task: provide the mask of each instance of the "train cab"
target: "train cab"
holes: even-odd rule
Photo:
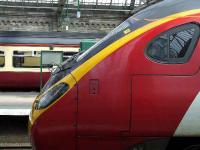
[[[129,18],[100,41],[89,49],[82,53],[78,53],[64,63],[54,71],[51,77],[41,92],[37,97],[33,104],[29,119],[29,131],[32,145],[34,149],[41,149],[96,150],[174,150],[195,150],[200,149],[199,143],[200,139],[200,113],[199,109],[200,105],[200,71],[199,73],[200,63],[199,59],[200,53],[200,1],[194,0],[164,0],[141,11]]]

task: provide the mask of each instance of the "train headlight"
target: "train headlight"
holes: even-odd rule
[[[69,86],[65,83],[61,83],[51,89],[44,95],[40,98],[40,99],[36,104],[35,109],[42,109],[47,107],[51,104],[56,100],[59,98],[68,90]]]

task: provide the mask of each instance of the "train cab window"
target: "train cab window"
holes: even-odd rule
[[[39,68],[40,66],[40,51],[14,51],[13,54],[13,66],[17,68]]]
[[[165,35],[160,36],[157,38],[152,42],[150,44],[148,48],[147,54],[149,55],[147,56],[152,56],[150,57],[156,60],[163,61],[163,60],[167,60],[168,56],[168,51],[167,53],[168,45],[168,41],[166,33]]]
[[[183,63],[187,62],[192,54],[192,53],[196,46],[197,42],[199,38],[200,30],[198,25],[190,23],[185,25],[179,26],[168,31],[164,33],[163,33],[154,39],[153,40],[149,45],[146,51],[146,55],[151,59],[154,61],[162,63]]]
[[[5,56],[4,51],[1,51],[0,49],[0,68],[5,66]]]

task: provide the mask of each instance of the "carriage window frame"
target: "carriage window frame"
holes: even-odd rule
[[[151,40],[148,45],[145,51],[145,54],[147,58],[154,62],[164,64],[182,64],[187,63],[190,59],[194,51],[195,50],[199,40],[200,32],[200,28],[199,24],[195,23],[189,23],[181,25],[180,25],[163,32]],[[193,28],[195,29],[194,34],[192,37],[191,43],[190,44],[184,56],[185,57],[177,58],[169,58],[170,44],[170,36],[173,34],[175,34],[181,31],[187,30],[189,29],[193,29]],[[158,39],[161,37],[165,36],[163,35],[167,35],[167,39],[168,41],[167,46],[168,58],[163,60],[156,59],[149,55],[148,52],[149,49],[152,44],[153,43]]]
[[[13,50],[12,59],[13,62],[12,63],[13,67],[16,68],[40,68],[40,64],[39,66],[22,66],[23,63],[24,63],[25,57],[33,57],[37,58],[35,57],[39,58],[39,65],[40,63],[41,51],[27,50]],[[15,60],[17,57],[22,58],[23,62],[21,62],[18,63],[21,65],[17,66],[17,65],[15,61]],[[20,53],[27,52],[31,52],[31,53],[30,55],[16,54],[14,53],[16,52]]]
[[[35,50],[13,50],[12,57],[12,66],[15,68],[40,68],[40,65],[38,66],[23,66],[23,64],[26,56],[27,57],[38,57],[39,61],[39,65],[41,60],[41,53],[42,49],[41,51]],[[66,60],[73,56],[75,54],[79,52],[71,51],[63,51],[64,55],[63,53],[63,60]],[[25,53],[29,52],[32,53],[27,55],[21,54],[15,54],[15,52],[20,53]],[[18,61],[19,64],[16,63],[16,59],[17,57],[22,58],[24,59],[19,59],[19,63]],[[48,68],[48,66],[43,66],[43,68]],[[56,52],[55,50],[54,52]]]
[[[0,50],[1,53],[0,52],[0,57],[3,57],[4,59],[4,63],[2,64],[0,64],[0,68],[4,68],[5,66],[5,51],[4,50]],[[4,54],[1,54],[2,52]]]

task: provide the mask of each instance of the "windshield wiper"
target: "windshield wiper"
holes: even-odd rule
[[[48,69],[51,73],[52,75],[57,69],[58,67],[60,72],[62,69],[63,71],[63,69],[62,65],[54,63],[48,65]]]
[[[72,67],[74,63],[74,61],[75,63],[79,55],[80,55],[84,52],[82,51],[74,55],[70,58],[68,59],[60,65],[56,64],[56,65],[58,68],[60,70],[56,70],[58,69],[56,68],[55,67],[53,71],[51,71],[53,75],[59,73],[61,71],[67,70],[71,68],[72,68]]]
[[[82,52],[78,52],[78,53],[73,55],[72,57],[67,60],[67,62],[70,62],[77,59],[79,55],[80,56],[84,51],[80,51]]]

